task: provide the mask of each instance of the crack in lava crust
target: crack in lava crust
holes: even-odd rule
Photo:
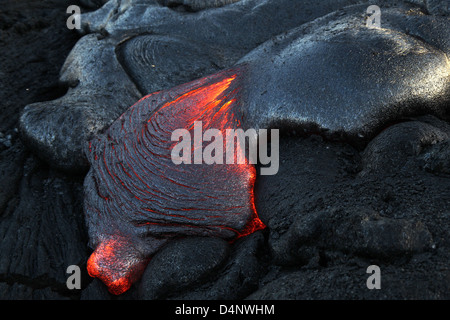
[[[107,131],[89,142],[86,152],[91,167],[85,181],[85,210],[91,245],[95,250],[88,261],[88,271],[91,276],[100,278],[108,287],[111,293],[120,294],[128,290],[132,283],[139,279],[150,257],[168,241],[176,237],[193,235],[220,237],[231,241],[265,227],[259,219],[255,208],[253,191],[256,174],[255,167],[250,163],[229,165],[185,164],[175,165],[171,158],[171,150],[177,142],[170,141],[172,132],[177,129],[188,129],[192,134],[194,121],[202,121],[202,131],[212,128],[222,130],[240,128],[242,119],[239,111],[240,77],[246,67],[240,66],[164,91],[151,94],[141,99],[116,120]]]

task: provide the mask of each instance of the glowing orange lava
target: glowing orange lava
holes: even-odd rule
[[[169,154],[175,143],[171,139],[171,133],[177,129],[193,130],[194,121],[202,121],[202,130],[215,129],[223,130],[240,128],[241,122],[239,115],[239,74],[228,71],[200,79],[168,91],[151,94],[140,100],[113,123],[104,136],[89,142],[88,157],[91,164],[92,183],[95,193],[85,201],[86,215],[96,223],[91,224],[92,233],[100,225],[108,230],[99,232],[98,244],[88,261],[87,269],[90,276],[102,279],[112,294],[120,294],[128,290],[132,284],[140,278],[150,258],[162,246],[161,241],[144,240],[135,246],[141,236],[125,234],[130,230],[143,231],[151,236],[153,230],[159,234],[193,235],[217,236],[231,240],[239,238],[265,228],[256,211],[254,200],[254,188],[256,173],[254,165],[247,162],[243,164],[229,164],[174,165]],[[115,222],[125,223],[130,220],[130,226],[119,232]]]

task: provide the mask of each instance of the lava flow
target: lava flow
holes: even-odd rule
[[[174,164],[171,158],[171,150],[177,142],[171,141],[172,132],[177,129],[193,130],[194,121],[202,121],[202,131],[212,128],[222,130],[240,128],[242,119],[239,113],[241,67],[228,70],[167,90],[148,95],[131,107],[113,123],[107,131],[90,141],[86,151],[91,167],[85,181],[85,209],[91,245],[95,250],[88,261],[88,274],[102,280],[113,294],[122,294],[140,277],[151,256],[172,238],[183,236],[207,236],[220,237],[231,241],[265,227],[257,215],[254,202],[254,185],[256,174],[254,165],[247,162],[243,164]]]

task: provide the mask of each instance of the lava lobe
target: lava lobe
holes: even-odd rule
[[[242,119],[240,112],[240,78],[246,66],[240,66],[167,90],[154,93],[144,97],[126,111],[102,134],[90,140],[86,148],[86,153],[91,166],[85,181],[85,210],[90,239],[90,246],[95,249],[88,261],[88,274],[102,280],[113,294],[122,294],[140,277],[152,255],[168,241],[176,237],[194,235],[220,237],[231,241],[265,227],[259,219],[255,208],[253,191],[256,174],[255,167],[247,161],[243,164],[174,164],[171,158],[171,150],[177,142],[171,141],[172,132],[177,129],[193,130],[194,121],[202,121],[202,130],[215,129],[223,130],[240,128]]]

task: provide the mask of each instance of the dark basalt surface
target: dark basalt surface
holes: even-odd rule
[[[161,81],[160,90],[192,80],[187,78],[228,68],[259,44],[281,32],[285,32],[246,57],[261,62],[266,53],[276,58],[254,68],[249,79],[273,86],[288,79],[268,81],[267,76],[282,78],[278,57],[290,58],[291,51],[306,50],[304,57],[311,67],[303,78],[293,79],[285,94],[290,96],[295,85],[306,86],[311,98],[323,89],[327,92],[343,92],[355,108],[371,100],[371,107],[394,105],[402,112],[378,114],[379,123],[370,121],[361,143],[308,126],[294,127],[282,119],[272,125],[285,124],[280,149],[280,170],[276,176],[259,176],[255,183],[256,208],[267,228],[228,245],[217,239],[182,239],[172,242],[157,253],[142,278],[119,299],[187,298],[192,299],[343,299],[449,299],[450,206],[448,88],[441,76],[448,58],[448,8],[445,1],[416,1],[411,9],[393,6],[383,14],[383,22],[392,32],[366,34],[364,49],[358,49],[351,19],[364,18],[366,5],[341,10],[315,21],[311,20],[342,7],[345,3],[327,2],[313,10],[300,10],[294,22],[273,23],[274,15],[264,25],[273,27],[254,33],[238,24],[236,43],[249,41],[222,51],[214,49],[214,43],[223,48],[230,33],[214,42],[204,23],[198,25],[200,40],[188,42],[185,34],[194,34],[194,13],[207,19],[210,11],[186,12],[182,5],[158,9],[166,23],[153,30],[168,30],[153,38],[135,31],[124,37],[123,28],[133,21],[159,21],[131,15],[146,2],[142,1],[122,10],[114,10],[115,0],[99,10],[126,13],[102,22],[96,12],[87,16],[92,32],[105,27],[110,34],[91,34],[80,40],[62,68],[62,87],[58,82],[58,72],[77,38],[59,18],[70,3],[52,1],[24,2],[28,5],[8,4],[0,12],[1,41],[0,52],[1,96],[0,187],[0,293],[2,299],[113,299],[101,282],[86,275],[86,265],[90,252],[82,205],[84,173],[73,175],[53,169],[85,169],[87,163],[81,153],[83,141],[105,128],[139,98]],[[356,68],[355,57],[370,57],[381,66],[381,71],[360,80],[371,86],[378,75],[383,79],[376,92],[380,100],[373,99],[354,78],[363,71]],[[28,129],[50,123],[47,137],[41,131],[23,130],[25,135],[19,135],[18,119],[22,109],[31,103],[39,103],[27,120]],[[78,264],[83,271],[82,290],[68,290],[65,285],[67,265]],[[151,57],[144,50],[148,44],[168,55],[158,62],[171,68],[154,71],[141,57]],[[382,290],[368,290],[366,268],[372,264],[378,264],[382,271]],[[354,94],[342,90],[342,74],[331,72],[326,65],[348,71]],[[275,91],[269,94],[263,90],[247,91],[249,101],[269,102]],[[351,47],[340,60],[320,48],[323,34],[327,44],[340,50]],[[172,28],[166,17],[181,14],[186,28]],[[419,100],[391,100],[406,87],[406,96],[417,90]],[[181,73],[170,83],[172,60],[179,61]],[[329,125],[342,123],[335,109],[330,109]],[[293,108],[287,104],[272,112],[271,120]],[[321,53],[324,64],[312,63],[315,52]],[[61,121],[73,129],[56,130],[54,125]],[[332,85],[318,81],[320,74],[327,74]],[[178,47],[195,56],[190,59],[179,54]],[[395,79],[386,90],[385,83],[389,74]],[[183,263],[192,273],[177,272]],[[219,14],[231,9],[225,6],[214,10]],[[219,256],[211,255],[210,246],[216,247]],[[54,132],[58,143],[47,143]],[[195,251],[203,258],[199,261],[189,253]],[[196,55],[205,43],[211,48]],[[137,59],[126,58],[143,50]],[[118,82],[105,80],[110,73]],[[152,273],[161,274],[160,280],[150,277]],[[312,99],[320,110],[322,101]],[[293,59],[296,68],[306,68]],[[102,55],[104,64],[96,63]],[[311,40],[300,40],[308,34]],[[85,60],[88,51],[93,58]],[[42,140],[32,140],[41,134]]]
[[[81,38],[67,58],[61,71],[60,81],[69,87],[67,94],[59,99],[44,104],[40,103],[27,106],[23,111],[20,122],[21,131],[30,148],[54,166],[61,169],[78,171],[87,169],[87,162],[82,151],[82,143],[102,131],[138,99],[154,90],[168,89],[218,70],[230,67],[247,53],[273,36],[346,5],[358,2],[349,0],[327,1],[318,7],[314,1],[294,2],[294,8],[291,1],[269,1],[262,4],[256,0],[240,2],[218,9],[201,11],[197,13],[180,13],[149,0],[128,2],[110,1],[98,10],[82,15],[82,29],[91,33]],[[186,73],[186,56],[180,55],[180,49],[193,52],[203,50],[202,55],[189,58],[194,69]],[[176,55],[159,58],[149,64],[148,57],[161,50],[179,51]],[[150,43],[146,34],[155,34],[165,36],[165,41],[161,41],[161,37],[153,37]],[[65,112],[53,112],[58,108]],[[170,63],[170,70],[164,67]],[[291,14],[294,9],[299,14]]]
[[[447,49],[449,21],[439,21],[437,28],[422,38],[412,37],[411,25],[420,23],[413,16],[423,16],[409,9],[387,8],[383,10],[383,29],[370,29],[361,24],[361,12],[366,8],[362,5],[349,7],[336,13],[332,13],[268,41],[241,59],[238,63],[248,63],[254,67],[249,69],[244,87],[247,94],[244,98],[247,118],[244,124],[250,128],[270,127],[283,128],[289,126],[319,132],[326,137],[341,134],[352,140],[369,140],[383,127],[400,119],[414,114],[427,113],[445,116],[448,112],[450,70],[446,54],[439,49]],[[399,26],[390,28],[390,21],[397,22]],[[440,47],[429,46],[436,41]],[[403,20],[409,21],[401,26]]]
[[[84,225],[82,197],[82,177],[62,175],[34,156],[22,143],[18,129],[18,121],[21,111],[26,104],[54,99],[65,93],[65,88],[58,83],[59,71],[67,55],[79,37],[65,27],[65,20],[57,18],[69,5],[60,1],[2,1],[0,16],[0,130],[2,139],[0,143],[0,299],[68,299],[73,293],[66,289],[66,266],[74,264],[82,266],[86,262],[87,246],[87,235]]]
[[[449,287],[448,277],[449,269],[445,261],[449,260],[449,222],[450,184],[444,168],[446,160],[439,160],[430,154],[448,146],[450,130],[447,123],[432,117],[424,117],[393,125],[374,138],[362,153],[346,144],[330,143],[317,136],[300,139],[285,139],[280,151],[284,156],[284,169],[280,169],[279,175],[260,177],[255,191],[258,196],[256,203],[261,219],[266,222],[270,231],[268,242],[273,262],[280,267],[267,275],[262,281],[265,285],[250,295],[249,299],[401,299],[405,298],[436,299],[447,299]],[[382,290],[367,290],[363,282],[367,277],[365,270],[369,264],[378,264],[383,271]],[[424,160],[432,157],[439,162],[432,167],[441,169],[433,172]],[[285,197],[277,197],[279,190]]]
[[[107,127],[123,112],[143,95],[175,86],[244,62],[250,65],[242,86],[243,128],[294,127],[325,132],[329,135],[344,134],[367,141],[387,123],[394,122],[401,117],[425,112],[443,116],[449,111],[444,107],[449,99],[448,80],[450,74],[446,53],[449,47],[449,18],[438,16],[427,16],[417,7],[400,3],[383,8],[383,29],[369,29],[365,27],[365,4],[347,7],[305,24],[305,16],[287,15],[288,4],[272,1],[259,5],[253,1],[232,4],[221,9],[212,9],[194,13],[179,13],[155,4],[117,5],[119,14],[101,27],[95,25],[102,17],[109,16],[104,11],[115,2],[110,0],[102,9],[83,15],[83,23],[89,25],[90,32],[106,30],[110,35],[88,34],[79,41],[66,60],[61,72],[60,81],[70,86],[66,95],[50,102],[28,105],[21,116],[20,127],[26,142],[36,153],[56,167],[67,170],[86,170],[87,162],[82,151],[84,142]],[[310,18],[335,8],[323,4]],[[272,23],[264,17],[275,10],[279,21]],[[302,7],[304,11],[312,5],[307,2]],[[257,30],[243,34],[242,30]],[[252,29],[245,24],[254,23]],[[145,16],[150,11],[153,18]]]

